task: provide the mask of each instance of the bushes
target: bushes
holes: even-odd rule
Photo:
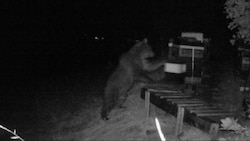
[[[220,104],[221,102],[221,106],[225,109],[229,109],[229,111],[233,112],[242,111],[242,107],[243,95],[241,91],[240,93],[240,87],[241,79],[235,76],[234,76],[232,71],[227,71],[229,72],[225,72],[221,77],[221,81],[218,86],[220,90],[220,96],[219,94],[217,98],[215,98]]]

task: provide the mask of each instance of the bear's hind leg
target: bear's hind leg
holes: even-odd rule
[[[119,94],[117,94],[118,92],[116,88],[112,88],[108,87],[108,89],[106,89],[103,102],[103,106],[101,112],[101,119],[106,120],[111,119],[108,116],[112,109],[115,107],[116,103],[117,95]]]
[[[120,92],[119,90],[120,95],[117,102],[117,106],[120,108],[126,108],[126,106],[124,106],[125,101],[126,102],[128,95],[129,90],[133,87],[133,82],[130,80],[128,80],[124,86],[120,88]]]
[[[107,108],[103,108],[101,112],[101,119],[104,120],[109,120],[110,118],[108,116],[109,110],[108,112]]]
[[[108,102],[104,102],[103,109],[102,107],[101,114],[101,119],[106,120],[110,119],[108,116],[111,111],[115,106],[115,103],[110,101],[106,101]]]

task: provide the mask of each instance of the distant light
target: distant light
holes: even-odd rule
[[[95,40],[99,40],[99,37],[94,37]]]
[[[104,37],[101,37],[101,40],[104,40]]]
[[[173,43],[171,42],[167,44],[169,45],[167,46],[172,47],[173,45]]]

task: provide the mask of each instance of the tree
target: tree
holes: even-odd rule
[[[243,40],[245,44],[250,44],[250,0],[227,0],[225,3],[225,11],[227,15],[227,17],[230,21],[228,27],[231,30],[235,32],[235,33],[233,36],[233,41],[239,40]]]

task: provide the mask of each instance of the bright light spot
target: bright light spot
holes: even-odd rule
[[[171,47],[173,46],[173,43],[168,43],[168,46]]]
[[[104,37],[100,37],[96,36],[93,38],[96,40],[104,40]]]
[[[155,118],[156,125],[158,132],[159,135],[161,139],[161,141],[166,141],[166,140],[163,134],[161,129],[160,124],[157,118]]]

